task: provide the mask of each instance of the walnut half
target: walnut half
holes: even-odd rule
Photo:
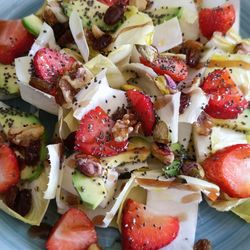
[[[28,147],[32,141],[36,141],[40,139],[40,138],[44,133],[44,127],[41,125],[39,124],[35,124],[37,125],[29,125],[25,127],[17,128],[13,127],[9,129],[8,135],[8,139],[13,143],[19,146]]]

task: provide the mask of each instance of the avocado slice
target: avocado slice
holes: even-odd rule
[[[0,123],[2,126],[4,133],[7,135],[11,127],[16,127],[14,128],[29,126],[27,125],[32,125],[41,124],[38,118],[35,116],[31,114],[17,110],[13,108],[0,108]],[[25,166],[23,170],[21,172],[21,179],[26,181],[32,181],[38,178],[42,172],[43,168],[43,162],[46,158],[47,157],[47,153],[45,141],[46,136],[45,133],[41,139],[40,160],[40,161],[37,166]]]
[[[77,11],[77,12],[81,19],[84,26],[82,27],[91,29],[94,24],[99,27],[102,31],[107,32],[115,32],[121,25],[125,20],[127,18],[125,18],[116,24],[114,25],[107,25],[104,21],[104,16],[106,12],[109,7],[106,5],[98,1],[93,1],[71,0],[63,0],[61,4],[63,8],[66,15],[66,16],[70,17],[71,14],[73,10]]]
[[[166,21],[167,21],[175,17],[180,18],[181,18],[183,10],[183,8],[179,7],[175,7],[171,8],[167,7],[163,7],[159,9],[151,9],[144,12],[150,16],[152,20],[154,25],[159,25]]]
[[[139,137],[135,137],[131,139],[130,139],[128,148],[126,151],[119,154],[115,156],[102,158],[102,163],[104,166],[114,168],[126,163],[133,163],[144,162],[149,156],[151,152],[150,149],[150,144],[145,140]]]
[[[94,209],[103,201],[107,193],[102,178],[96,177],[88,177],[84,175],[77,170],[73,172],[72,177],[73,184],[75,188],[80,196],[81,200],[83,201],[87,208]]]
[[[22,22],[24,26],[27,30],[28,31],[35,36],[37,36],[39,35],[42,28],[43,23],[41,19],[35,15],[34,14],[30,14],[32,15],[27,16],[22,19]]]
[[[15,67],[14,65],[6,65],[0,64],[0,99],[2,100],[9,99],[9,98],[17,96],[19,93],[19,87],[18,87],[16,74]]]
[[[212,119],[212,122],[216,125],[226,128],[229,128],[236,131],[240,131],[250,133],[250,109],[246,109],[239,115],[237,119]]]

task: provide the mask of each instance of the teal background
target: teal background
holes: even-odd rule
[[[200,206],[199,210],[198,223],[196,238],[199,239],[204,238],[208,239],[212,242],[214,250],[250,250],[250,224],[248,224],[243,221],[230,212],[224,213],[217,212],[207,206],[204,201]],[[0,213],[0,250],[38,250],[45,249],[44,241],[39,239],[30,238],[27,233],[29,226],[24,224],[1,212]],[[20,18],[37,10],[43,1],[41,0],[0,0],[0,19]],[[113,250],[120,249],[119,244],[119,235],[117,231],[113,229],[98,229],[98,235],[100,243],[106,250]],[[250,37],[250,19],[249,21],[250,4],[250,0],[241,0],[241,34],[245,37]],[[48,223],[53,223],[58,218],[54,202],[52,202],[44,220]],[[20,108],[27,111],[35,111],[34,108],[20,100],[12,100],[7,102],[9,104]],[[45,125],[49,125],[56,120],[53,116],[49,115],[44,112],[40,112],[40,117]],[[52,127],[49,132],[52,133]]]

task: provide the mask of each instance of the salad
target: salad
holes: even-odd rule
[[[40,109],[57,116],[58,120],[53,137],[47,141],[45,129],[34,115],[26,114],[1,104],[0,113],[1,134],[0,167],[0,208],[14,217],[32,225],[40,225],[51,199],[55,199],[58,213],[63,214],[50,231],[46,243],[46,249],[83,249],[91,250],[100,249],[95,227],[115,227],[120,231],[122,250],[156,249],[212,249],[209,239],[201,239],[195,243],[195,236],[199,204],[204,199],[212,207],[219,211],[226,212],[230,211],[249,223],[250,172],[249,168],[250,146],[250,90],[249,83],[250,61],[250,41],[239,36],[239,0],[227,1],[153,0],[47,0],[38,12],[19,20],[0,20],[0,99],[4,100],[20,96],[23,100]]]

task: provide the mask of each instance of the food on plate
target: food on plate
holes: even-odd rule
[[[0,209],[1,209],[12,216],[26,223],[34,225],[39,225],[41,222],[49,204],[49,198],[44,197],[44,192],[46,192],[48,183],[49,164],[46,165],[47,159],[47,151],[45,141],[45,129],[36,116],[22,112],[1,104],[0,113],[1,134],[0,159],[1,164],[0,173],[1,177],[0,186]],[[56,147],[56,145],[50,145],[50,147]]]
[[[16,22],[25,29],[26,38],[32,40],[21,52],[11,51],[11,60],[3,55],[2,63],[10,63],[0,67],[3,76],[0,88],[3,94],[14,95],[20,91],[21,98],[38,108],[58,116],[58,120],[53,139],[62,143],[63,150],[58,146],[48,146],[50,170],[44,191],[44,199],[56,199],[58,213],[63,214],[52,230],[46,244],[47,249],[99,249],[95,227],[117,227],[121,234],[122,249],[197,249],[202,246],[210,248],[209,240],[203,239],[195,243],[195,237],[199,204],[204,198],[210,206],[220,211],[231,211],[249,222],[248,201],[250,196],[248,185],[249,131],[250,117],[249,104],[250,98],[249,77],[250,61],[249,57],[250,43],[238,35],[238,5],[221,1],[145,1],[93,1],[63,0],[59,1],[47,1],[39,11]],[[0,122],[10,143],[1,143],[0,160],[4,165],[0,185],[0,195],[10,189],[12,199],[8,201],[12,209],[25,217],[29,210],[19,204],[19,200],[26,200],[27,207],[31,200],[32,193],[20,190],[19,180],[32,184],[45,174],[39,149],[44,145],[44,129],[34,116],[25,116],[25,121],[0,113]],[[40,144],[21,138],[27,134],[41,138]],[[27,166],[20,168],[20,156],[16,154],[17,146],[22,147],[23,161]],[[13,120],[18,126],[25,125],[22,129],[16,127],[6,131],[7,127]],[[38,214],[40,220],[30,224],[39,224],[46,208]],[[28,145],[36,152],[35,156],[25,149]]]

